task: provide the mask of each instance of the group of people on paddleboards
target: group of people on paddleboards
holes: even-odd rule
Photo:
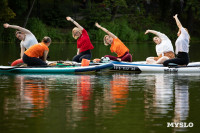
[[[164,34],[154,30],[147,30],[145,33],[145,34],[150,33],[157,35],[153,38],[153,40],[156,44],[156,52],[158,57],[148,57],[145,61],[149,64],[162,64],[165,66],[169,66],[171,62],[172,63],[179,65],[188,65],[189,61],[189,48],[190,36],[187,29],[183,27],[181,23],[178,18],[178,17],[177,13],[175,16],[173,16],[179,29],[177,35],[178,37],[175,43],[176,49],[175,53],[171,42],[169,38]],[[175,56],[176,53],[176,58]]]
[[[176,14],[174,18],[179,29],[177,34],[178,38],[175,43],[176,47],[175,53],[171,42],[169,38],[164,34],[160,32],[153,30],[146,30],[145,34],[151,33],[157,35],[152,39],[156,44],[156,52],[158,57],[149,57],[145,60],[147,64],[162,64],[167,67],[170,63],[174,63],[180,65],[187,65],[189,62],[189,54],[188,56],[189,49],[189,45],[190,37],[187,29],[183,27]],[[20,42],[21,52],[20,56],[23,62],[30,66],[40,66],[47,65],[46,61],[49,50],[49,46],[51,43],[51,38],[46,36],[43,38],[42,42],[38,43],[36,37],[28,30],[19,26],[14,25],[10,25],[5,23],[3,28],[12,28],[17,30],[15,34],[18,39],[22,41]],[[88,34],[86,30],[80,25],[70,17],[66,17],[67,20],[72,22],[76,27],[72,31],[72,35],[74,39],[77,39],[77,54],[73,57],[72,61],[81,62],[83,58],[90,60],[92,56],[91,50],[95,48],[94,47],[91,42]],[[132,62],[132,56],[129,52],[129,50],[119,38],[108,30],[97,23],[94,23],[96,27],[104,31],[107,35],[104,36],[103,41],[106,46],[110,45],[110,51],[116,53],[117,57],[109,55],[105,55],[104,57],[108,57],[110,60],[119,61]],[[177,55],[175,58],[175,54]]]

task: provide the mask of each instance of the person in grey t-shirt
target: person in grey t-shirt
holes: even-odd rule
[[[4,28],[10,28],[17,29],[18,31],[17,30],[15,34],[18,39],[21,40],[20,47],[21,45],[21,51],[20,58],[22,58],[25,51],[26,50],[30,47],[35,44],[38,44],[38,42],[35,36],[28,30],[19,26],[15,25],[10,25],[6,23],[2,26],[4,26]]]

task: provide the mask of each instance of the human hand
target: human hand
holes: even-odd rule
[[[8,28],[10,26],[8,25],[10,24],[6,23],[2,25],[5,27],[3,28]]]
[[[67,20],[70,21],[73,19],[70,17],[66,17]]]
[[[99,28],[101,27],[96,21],[95,26]]]
[[[176,14],[172,17],[177,18],[178,14]]]
[[[146,30],[145,34],[149,33],[149,30]]]

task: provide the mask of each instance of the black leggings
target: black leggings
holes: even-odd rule
[[[46,63],[42,60],[39,58],[34,57],[30,57],[25,54],[23,56],[23,62],[27,64],[29,66],[45,66],[48,64]]]
[[[92,55],[91,52],[91,50],[87,50],[87,51],[82,52],[75,56],[74,56],[72,60],[77,62],[81,62],[83,58],[86,59],[90,60]]]
[[[174,63],[178,65],[188,65],[189,61],[189,57],[188,53],[184,52],[178,52],[177,57],[173,59],[166,60],[163,64],[165,66],[169,66],[169,63]]]

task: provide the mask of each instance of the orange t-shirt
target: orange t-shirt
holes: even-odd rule
[[[49,51],[48,45],[47,47],[43,42],[36,44],[32,46],[27,50],[24,52],[27,56],[32,57],[38,57],[36,58],[41,57],[42,57],[44,53],[44,51]]]
[[[125,46],[123,42],[121,42],[121,40],[117,38],[113,38],[113,43],[112,43],[110,48],[111,52],[115,52],[116,53],[118,57],[122,57],[126,52],[129,52],[129,49]]]

